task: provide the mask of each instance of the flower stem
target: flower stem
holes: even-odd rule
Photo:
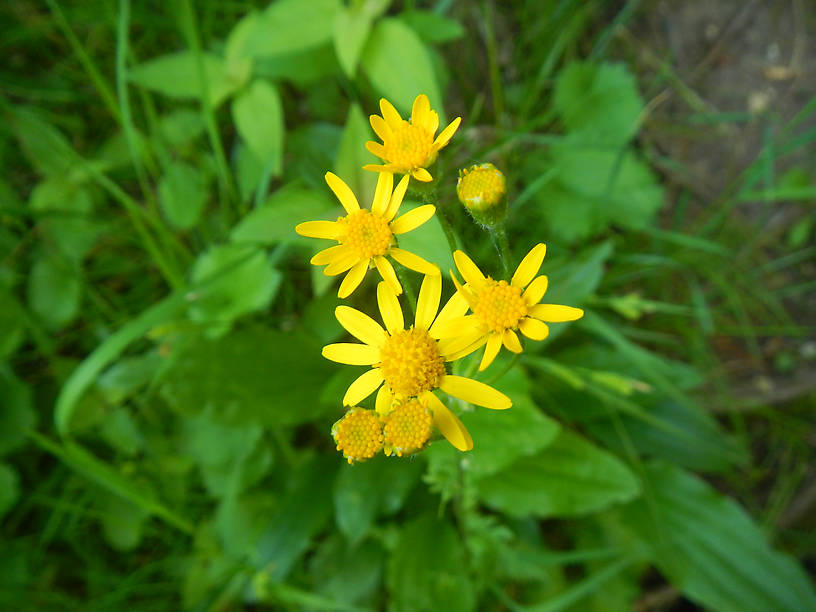
[[[507,280],[510,281],[510,263],[511,257],[509,243],[504,222],[491,226],[487,227],[494,245],[499,255],[504,275]]]

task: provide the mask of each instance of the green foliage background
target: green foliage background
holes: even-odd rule
[[[649,112],[643,99],[665,83],[639,83],[632,63],[618,61],[611,41],[637,5],[571,1],[402,4],[381,0],[276,0],[270,4],[174,1],[159,10],[142,3],[21,2],[3,31],[14,60],[2,69],[0,147],[0,463],[0,607],[17,610],[228,610],[629,610],[661,581],[706,610],[816,610],[816,591],[800,561],[814,563],[814,533],[777,528],[773,521],[805,477],[799,467],[767,484],[763,448],[797,467],[812,460],[812,400],[783,415],[772,409],[722,418],[711,410],[731,394],[711,345],[726,336],[760,351],[759,321],[785,338],[813,330],[796,324],[781,293],[755,287],[791,259],[811,257],[813,211],[789,231],[789,251],[777,259],[732,233],[734,204],[753,198],[812,199],[815,190],[806,173],[796,169],[777,180],[767,172],[768,155],[813,148],[814,136],[799,129],[816,109],[814,97],[716,204],[694,216],[666,187],[652,151],[634,140]],[[547,242],[548,302],[584,307],[582,321],[554,325],[547,341],[530,345],[516,366],[501,358],[481,378],[513,398],[513,409],[499,413],[452,403],[473,436],[476,448],[463,455],[441,440],[417,456],[346,466],[328,432],[342,413],[342,391],[358,372],[323,360],[319,349],[345,334],[334,319],[335,283],[307,264],[318,245],[293,233],[299,221],[337,217],[341,209],[322,180],[327,169],[338,173],[367,205],[377,178],[360,167],[376,160],[364,149],[379,96],[388,97],[405,116],[418,93],[426,93],[443,119],[463,115],[463,126],[440,156],[440,209],[473,259],[494,276],[502,273],[493,247],[454,199],[456,169],[489,160],[508,175],[513,266],[537,242]],[[436,218],[400,242],[446,271],[454,266],[442,228]],[[351,304],[373,313],[373,284],[368,279]],[[494,31],[499,9],[515,32],[510,44]]]

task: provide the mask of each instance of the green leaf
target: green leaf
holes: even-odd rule
[[[97,387],[108,403],[115,405],[119,405],[151,382],[157,374],[165,359],[156,351],[149,351],[141,355],[123,358],[106,370],[97,381]]]
[[[396,18],[385,18],[378,22],[371,34],[363,52],[361,60],[364,71],[380,94],[386,98],[399,109],[404,116],[410,115],[410,110],[416,96],[423,93],[428,95],[432,109],[438,112],[442,121],[444,117],[442,98],[430,56],[424,44],[411,28]]]
[[[266,308],[276,293],[282,277],[280,272],[270,267],[265,252],[250,245],[229,244],[213,246],[198,258],[193,267],[192,280],[197,283],[217,273],[229,271],[207,286],[188,295],[191,302],[189,309],[190,317],[195,321],[214,325],[214,333],[220,333],[229,327],[233,320],[244,314]]]
[[[338,534],[332,534],[321,542],[310,561],[309,568],[318,592],[342,602],[351,604],[359,601],[365,597],[376,594],[382,587],[381,583],[386,554],[381,545],[375,539],[369,539],[356,545],[349,543]]]
[[[138,85],[172,98],[185,99],[202,99],[205,84],[201,81],[197,56],[189,50],[161,56],[132,67],[129,72],[129,80]],[[244,85],[249,79],[251,67],[249,63],[228,63],[223,59],[211,53],[203,53],[201,57],[210,102],[215,108],[232,93]]]
[[[232,113],[238,132],[251,151],[261,160],[264,165],[268,164],[274,177],[282,172],[282,161],[285,130],[283,112],[279,94],[276,88],[265,80],[256,79],[248,88],[237,95],[232,104]]]
[[[123,408],[115,408],[107,414],[101,428],[101,434],[112,446],[127,455],[133,456],[144,448],[145,444],[145,439],[138,427],[135,421],[128,411]]]
[[[87,252],[92,248],[99,235],[101,227],[92,217],[93,203],[89,191],[64,177],[65,176],[49,177],[38,184],[32,192],[29,204],[32,210],[38,212],[38,227],[45,241],[53,244],[60,252],[74,262],[79,263]]]
[[[465,551],[459,534],[449,521],[441,517],[434,511],[423,515],[404,525],[391,555],[388,571],[388,586],[391,597],[390,603],[394,610],[401,612],[440,610],[454,612],[475,610],[476,604],[473,587],[466,569]]]
[[[15,352],[25,338],[25,325],[23,317],[23,308],[14,296],[4,287],[0,283],[0,362],[4,361]]]
[[[189,144],[205,132],[205,128],[201,113],[187,109],[178,109],[167,114],[161,117],[157,125],[157,131],[170,147],[175,148],[179,148]]]
[[[25,445],[27,431],[36,427],[37,415],[33,407],[31,390],[27,384],[17,378],[9,366],[5,364],[0,364],[0,396],[3,408],[0,412],[0,456],[5,455]]]
[[[410,10],[402,13],[399,18],[413,29],[426,43],[442,43],[458,39],[464,36],[465,28],[457,21],[431,11],[421,10]]]
[[[20,494],[20,489],[19,476],[14,468],[10,465],[6,463],[0,462],[0,519],[12,508],[19,498]]]
[[[816,609],[816,593],[806,574],[793,558],[770,547],[763,532],[737,503],[719,493],[703,481],[675,466],[654,463],[645,467],[644,476],[650,498],[637,501],[622,511],[624,525],[639,541],[640,545],[665,576],[686,595],[706,608],[716,610],[737,610],[763,612],[768,610],[793,612]]]
[[[334,496],[335,516],[338,527],[353,546],[359,543],[365,536],[379,514],[392,514],[400,510],[411,487],[418,481],[422,468],[421,462],[408,463],[382,457],[378,457],[367,462],[353,465],[342,465],[334,485]]]
[[[159,202],[163,213],[174,228],[188,229],[196,225],[200,217],[207,199],[207,187],[206,182],[199,169],[180,161],[172,161],[166,169],[158,187]]]
[[[563,430],[551,445],[536,455],[521,458],[499,473],[476,481],[480,499],[495,509],[519,517],[531,515],[540,517],[565,516],[578,516],[604,509],[614,504],[631,500],[641,492],[638,481],[622,461],[573,433]]]
[[[74,162],[72,154],[73,149],[63,135],[54,127],[27,109],[21,109],[14,112],[9,125],[22,146],[22,150],[31,165],[44,176],[65,175],[70,171]]]
[[[46,255],[39,258],[32,267],[28,278],[27,295],[29,305],[34,312],[50,330],[58,330],[72,321],[79,312],[81,293],[81,284],[77,272],[73,266],[62,260]]]
[[[316,400],[333,368],[320,354],[320,346],[298,333],[284,333],[257,326],[231,332],[215,340],[196,336],[180,347],[166,376],[161,392],[172,408],[184,414],[195,414],[210,409],[212,418],[236,425],[259,424],[272,426],[308,422],[324,412],[327,408]]]
[[[105,538],[114,549],[121,551],[129,551],[137,547],[141,543],[143,526],[149,515],[144,509],[116,495],[107,493],[102,496],[100,503],[101,521]]]
[[[587,142],[608,145],[623,145],[633,137],[639,126],[639,119],[643,109],[643,103],[637,90],[635,78],[623,64],[593,64],[589,62],[573,62],[561,71],[556,82],[553,104],[568,130],[581,136]]]
[[[377,173],[363,170],[364,165],[381,161],[365,148],[365,142],[371,139],[372,132],[367,118],[357,104],[351,104],[337,154],[334,172],[346,182],[357,197],[363,207],[367,207],[373,200],[377,179]]]
[[[360,55],[370,32],[374,16],[368,8],[371,2],[365,2],[340,7],[335,17],[333,41],[335,50],[341,66],[348,77],[353,78],[355,74]]]
[[[240,221],[232,230],[230,238],[233,242],[266,245],[276,244],[280,242],[315,245],[315,240],[299,236],[294,229],[297,224],[306,221],[324,219],[335,220],[342,211],[336,201],[330,200],[328,196],[314,191],[305,189],[294,184],[290,184],[277,189],[262,207],[253,210]]]

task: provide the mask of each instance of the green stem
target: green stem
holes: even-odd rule
[[[488,226],[488,230],[495,247],[499,255],[505,279],[509,281],[511,277],[510,265],[511,257],[509,242],[507,236],[505,224],[503,222],[494,226]]]

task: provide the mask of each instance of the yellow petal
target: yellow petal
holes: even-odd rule
[[[565,322],[578,320],[585,314],[582,309],[564,305],[546,304],[537,304],[530,309],[529,316],[548,322]]]
[[[404,330],[404,323],[403,314],[397,297],[386,282],[380,282],[377,287],[377,301],[382,318],[386,326],[387,331],[392,335],[399,331]]]
[[[386,155],[384,146],[382,144],[371,141],[367,141],[365,146],[368,151],[382,159],[386,159]]]
[[[417,303],[415,318],[415,327],[428,330],[435,318],[438,310],[441,296],[442,280],[440,275],[426,275],[421,285]]]
[[[412,106],[411,121],[412,125],[424,125],[426,117],[426,113],[430,112],[430,104],[427,95],[423,94],[419,94],[415,99]]]
[[[411,171],[411,175],[417,180],[423,182],[431,182],[433,179],[432,175],[424,168],[417,168]]]
[[[322,355],[329,360],[350,365],[371,365],[380,361],[380,349],[366,344],[342,343],[336,343],[324,346],[322,350]]]
[[[384,142],[392,137],[392,128],[388,124],[383,117],[376,115],[370,115],[370,123],[372,128],[380,139]]]
[[[399,127],[402,121],[402,119],[399,113],[391,103],[383,97],[380,101],[380,107],[382,116],[387,124],[393,128]]]
[[[429,392],[422,395],[422,399],[425,400],[433,415],[434,424],[450,444],[460,451],[470,451],[473,447],[473,441],[469,433],[459,418],[449,410],[445,404],[432,393]]]
[[[463,344],[461,349],[457,350],[453,350],[446,345],[444,350],[442,349],[443,343],[449,342],[449,340],[440,341],[440,352],[444,357],[445,361],[450,362],[455,361],[473,353],[484,345],[487,341],[489,335],[483,334],[479,334],[474,341],[467,344]]]
[[[514,331],[510,329],[506,329],[503,335],[502,341],[504,346],[509,350],[515,353],[521,353],[523,349],[517,335]]]
[[[430,329],[432,336],[437,325],[441,325],[449,320],[461,317],[467,312],[469,306],[464,297],[457,291],[451,297],[439,313],[434,323]]]
[[[408,175],[405,175],[397,185],[392,194],[387,208],[383,215],[386,221],[390,222],[396,215],[400,207],[406,192],[410,178]]]
[[[379,368],[374,368],[366,372],[356,379],[348,388],[343,399],[343,404],[347,406],[354,406],[369,396],[382,384],[383,380],[382,374]]]
[[[429,332],[431,336],[437,339],[454,338],[470,334],[479,329],[481,324],[478,318],[473,315],[454,317],[441,322],[437,321],[432,327]]]
[[[449,270],[449,273],[457,291],[456,295],[458,295],[465,300],[468,305],[472,310],[475,309],[476,303],[476,298],[475,296],[469,287],[465,287],[461,284],[459,282],[451,270]]]
[[[499,332],[493,332],[489,336],[483,356],[478,369],[480,372],[485,370],[493,361],[498,354],[502,345],[502,338],[503,334]]]
[[[374,197],[371,210],[373,214],[382,217],[387,209],[392,191],[393,185],[393,174],[388,172],[381,172],[379,174]]]
[[[512,407],[512,400],[502,393],[490,386],[468,378],[458,376],[446,375],[442,377],[439,385],[441,389],[450,395],[471,403],[477,405],[492,409],[506,409]]]
[[[528,317],[526,317],[519,322],[519,329],[524,335],[532,340],[540,341],[545,339],[549,333],[549,329],[547,325],[541,321]]]
[[[348,306],[342,305],[335,308],[335,315],[338,321],[349,333],[363,342],[373,347],[381,347],[387,339],[387,335],[384,329],[373,319],[364,313]]]
[[[310,263],[317,266],[322,265],[329,264],[345,255],[350,250],[344,245],[335,245],[317,253],[311,258]]]
[[[482,273],[476,265],[464,252],[458,250],[453,253],[456,265],[466,282],[477,290],[485,283],[486,279]]]
[[[356,264],[360,262],[359,254],[358,255],[350,249],[346,249],[343,251],[338,251],[332,262],[324,269],[324,275],[329,276],[334,276],[343,273],[350,269]]]
[[[446,146],[458,128],[461,122],[461,117],[458,117],[450,123],[439,135],[433,143],[433,147],[438,150]]]
[[[539,243],[529,251],[518,266],[512,278],[511,283],[514,286],[522,289],[528,285],[538,273],[544,259],[546,252],[546,244]]]
[[[435,275],[440,276],[440,271],[437,266],[410,252],[393,246],[390,250],[390,254],[397,262],[410,269],[429,276]]]
[[[375,401],[375,410],[381,415],[387,415],[391,410],[394,397],[386,385],[383,385],[378,391]]]
[[[425,223],[434,215],[436,208],[434,205],[428,204],[412,209],[391,222],[390,226],[392,233],[396,235],[406,233],[415,229]]]
[[[431,110],[426,115],[424,127],[432,137],[436,132],[439,126],[439,116],[435,111]]]
[[[524,292],[522,297],[529,308],[539,303],[546,292],[548,285],[548,277],[544,275],[537,277],[532,281]]]
[[[355,195],[346,183],[336,175],[331,172],[326,172],[325,179],[330,188],[334,193],[346,211],[351,213],[361,209]]]
[[[337,239],[340,234],[340,228],[338,222],[328,221],[310,221],[298,224],[295,228],[296,233],[303,236],[308,237],[326,239]]]
[[[338,297],[344,299],[351,295],[356,288],[360,285],[368,269],[368,259],[357,262],[351,269],[341,283],[338,292]]]
[[[374,260],[375,265],[384,281],[385,281],[396,295],[402,295],[402,288],[392,264],[384,257],[378,255]]]
[[[362,169],[369,171],[380,173],[381,172],[388,172],[392,173],[396,170],[389,164],[378,165],[376,164],[367,164],[362,167]]]

